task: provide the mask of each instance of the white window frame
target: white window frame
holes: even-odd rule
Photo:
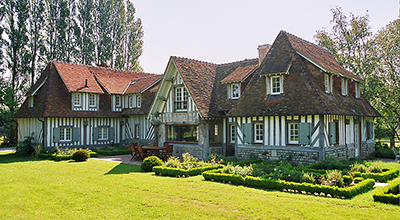
[[[264,131],[264,127],[263,123],[254,123],[254,143],[263,143]]]
[[[109,138],[109,127],[98,127],[98,140],[101,141],[108,140]]]
[[[291,144],[298,144],[299,142],[299,123],[297,122],[292,122],[288,123],[288,143]],[[294,133],[291,132],[294,131]],[[296,139],[297,136],[297,141]]]
[[[94,94],[89,94],[89,107],[96,107],[97,106],[96,103],[96,95]]]
[[[115,97],[115,106],[117,107],[121,107],[121,96],[117,95]]]
[[[186,111],[188,108],[188,93],[185,87],[176,87],[175,90],[175,101],[174,106],[176,111]]]
[[[133,97],[134,96],[130,95],[128,97],[128,104],[129,108],[133,108]]]
[[[229,136],[230,140],[230,143],[235,143],[236,137],[236,126],[234,124],[230,124],[229,126],[230,132],[230,138]]]
[[[231,99],[239,99],[240,97],[240,84],[238,83],[234,83],[230,85],[231,89]]]
[[[355,82],[355,98],[360,98],[360,83],[359,82]]]
[[[342,84],[342,94],[343,96],[347,96],[348,94],[348,80],[346,78],[342,78],[341,80]]]
[[[283,80],[281,75],[277,75],[279,76],[271,76],[270,79],[270,94],[273,95],[278,95],[283,93],[283,84],[282,86]],[[279,80],[274,85],[274,80],[277,79]],[[279,84],[279,86],[276,86],[277,83],[280,83]],[[274,89],[276,89],[275,93],[274,90]]]
[[[141,94],[138,94],[136,97],[136,104],[137,108],[140,108],[141,106]]]
[[[218,124],[215,124],[214,127],[214,135],[217,136],[219,135],[219,128]]]
[[[333,82],[333,76],[329,74],[325,74],[325,90],[327,94],[332,94]]]
[[[135,124],[135,139],[140,139],[140,125],[139,124]]]
[[[60,142],[68,142],[72,141],[72,127],[61,127],[59,128],[60,134]]]
[[[81,94],[79,93],[73,93],[74,99],[74,106],[79,107],[80,107],[82,103]]]

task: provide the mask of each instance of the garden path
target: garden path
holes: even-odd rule
[[[125,154],[123,155],[118,155],[102,157],[92,158],[93,159],[108,161],[113,162],[123,163],[127,164],[140,165],[142,161],[131,160],[131,157],[133,157],[129,154]]]

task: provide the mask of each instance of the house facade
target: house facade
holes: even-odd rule
[[[156,131],[158,142],[174,142],[174,154],[179,155],[186,151],[199,158],[205,158],[214,153],[228,155],[235,155],[241,159],[247,159],[255,157],[266,160],[288,159],[306,164],[314,163],[326,157],[332,157],[342,160],[354,157],[359,158],[366,157],[374,151],[374,118],[381,116],[366,100],[360,92],[361,79],[340,66],[331,53],[325,49],[286,32],[281,31],[272,45],[259,45],[259,58],[224,64],[215,64],[179,57],[171,57],[149,113],[148,118]]]
[[[127,141],[154,141],[154,130],[146,118],[155,93],[151,91],[157,86],[162,76],[153,74],[114,70],[106,67],[97,67],[57,62],[50,62],[36,83],[27,94],[27,98],[15,115],[18,123],[18,138],[20,142],[27,136],[33,136],[33,143],[48,147],[93,147],[123,143]]]

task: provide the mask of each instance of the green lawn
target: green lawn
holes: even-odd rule
[[[0,156],[0,196],[1,200],[0,219],[155,219],[298,219],[397,219],[400,214],[399,206],[390,205],[373,202],[372,191],[349,200],[344,200],[287,193],[275,191],[268,191],[205,181],[201,176],[186,178],[157,177],[152,173],[143,173],[138,166],[102,161],[91,159],[87,162],[79,163],[67,161],[58,162],[47,160],[36,160],[29,158],[17,158],[13,155],[4,154]],[[398,163],[389,165],[399,167]]]

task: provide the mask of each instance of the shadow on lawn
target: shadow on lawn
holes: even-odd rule
[[[15,163],[20,162],[35,161],[40,160],[42,159],[37,159],[27,156],[21,156],[14,154],[16,153],[11,152],[10,153],[2,154],[0,154],[0,164],[5,163]]]
[[[105,173],[105,175],[114,174],[128,174],[134,172],[143,172],[140,167],[140,166],[129,164],[119,163],[119,164],[109,171],[110,172]]]

